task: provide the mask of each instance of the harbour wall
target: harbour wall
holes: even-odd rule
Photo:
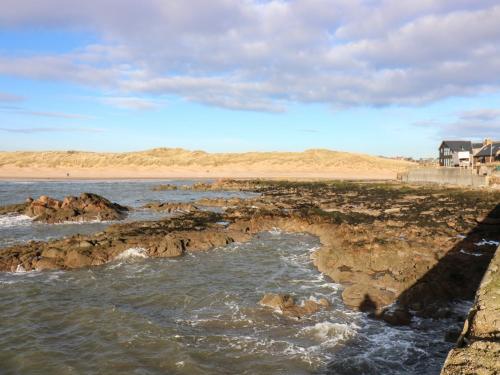
[[[489,186],[489,176],[477,174],[476,170],[460,168],[416,168],[404,173],[399,176],[403,182],[414,183],[427,183],[446,184],[462,186],[469,186],[480,187]]]
[[[484,276],[476,295],[474,303],[469,313],[462,332],[455,348],[449,352],[440,375],[473,374],[500,374],[500,246],[499,246]]]

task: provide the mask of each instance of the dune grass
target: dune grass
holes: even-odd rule
[[[302,152],[258,152],[236,153],[209,153],[202,151],[191,151],[175,148],[160,148],[139,152],[105,153],[74,151],[22,152],[0,152],[0,166],[18,167],[61,168],[114,168],[122,167],[147,168],[161,167],[182,168],[243,168],[247,167],[267,169],[275,169],[286,168],[319,170],[324,169],[375,169],[397,171],[402,171],[415,164],[410,162],[383,158],[368,155],[317,149],[309,150]]]

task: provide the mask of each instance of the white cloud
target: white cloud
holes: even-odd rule
[[[76,127],[71,127],[66,127],[0,127],[0,131],[11,133],[33,134],[36,133],[48,133],[69,132],[76,132],[93,133],[97,133],[104,132],[104,129],[98,128]]]
[[[148,99],[136,97],[106,97],[101,99],[102,102],[118,108],[124,109],[135,110],[149,110],[158,108],[160,106],[158,102]]]
[[[445,122],[433,120],[422,121],[412,124],[421,127],[426,127],[435,130],[438,137],[450,139],[457,138],[480,140],[487,138],[500,139],[500,109],[482,108],[481,109],[469,110],[459,113],[454,121],[450,122]]]
[[[29,26],[88,31],[100,36],[100,42],[85,46],[70,53],[41,56],[0,56],[0,74],[40,79],[69,81],[100,88],[111,89],[120,97],[172,94],[203,103],[235,109],[283,112],[288,102],[320,102],[336,106],[379,105],[418,105],[453,96],[466,96],[500,91],[500,5],[497,0],[373,0],[320,0],[268,1],[194,0],[178,2],[155,0],[90,0],[79,2],[68,2],[64,0],[3,0],[0,27],[16,27]],[[124,107],[141,107],[150,105],[129,99],[121,102]]]
[[[5,112],[17,114],[24,115],[39,117],[45,117],[66,119],[79,120],[88,120],[93,118],[87,115],[61,112],[43,111],[32,110],[17,106],[1,106],[0,111]]]
[[[7,93],[1,92],[0,93],[0,103],[7,103],[20,102],[24,100],[25,98],[21,96]]]
[[[461,112],[460,117],[463,120],[477,120],[484,121],[495,120],[499,120],[499,124],[500,122],[500,109],[479,109],[475,110],[472,110]]]
[[[64,119],[87,120],[93,118],[90,116],[80,114],[70,113],[58,112],[42,111],[22,110],[24,111],[20,111],[20,113],[33,116],[43,117],[60,118]]]

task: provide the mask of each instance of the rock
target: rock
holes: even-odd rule
[[[395,300],[395,296],[393,292],[372,285],[360,284],[352,284],[354,285],[347,286],[342,293],[342,297],[346,305],[352,308],[365,312],[373,312],[377,311],[380,312],[384,307],[389,305]]]
[[[318,304],[326,308],[330,307],[330,302],[325,298],[321,298],[318,300]]]
[[[317,302],[310,299],[304,301],[299,305],[295,304],[294,299],[290,295],[276,294],[268,293],[259,302],[260,305],[272,308],[281,312],[285,316],[297,319],[301,319],[305,316],[313,314],[321,309],[329,306],[329,302],[324,299]]]
[[[274,309],[281,309],[294,306],[295,305],[294,300],[290,295],[286,295],[269,293],[270,294],[265,294],[263,298],[259,302],[260,305],[273,308]]]
[[[395,208],[391,208],[384,210],[385,215],[386,214],[390,214],[397,213],[401,212],[401,207],[397,207]]]
[[[155,256],[168,257],[177,257],[183,255],[185,249],[185,245],[183,240],[177,239],[170,235],[168,235],[160,241],[154,248],[152,252]]]
[[[41,257],[35,264],[35,268],[37,271],[50,270],[56,269],[59,268],[59,267],[56,262],[53,258],[49,258]]]
[[[90,248],[94,246],[92,242],[88,241],[81,241],[78,246],[80,247],[78,248]]]
[[[60,249],[56,248],[49,248],[47,249],[42,251],[41,256],[47,258],[61,258],[63,255],[64,257],[64,251]]]
[[[25,203],[24,213],[38,221],[49,223],[55,223],[67,221],[113,220],[120,220],[126,217],[127,208],[114,203],[98,195],[89,193],[83,193],[78,197],[66,197],[61,201],[42,195],[36,200],[30,200]]]
[[[73,250],[69,252],[66,254],[65,265],[69,268],[78,268],[90,266],[92,263],[92,261],[90,257],[84,254],[79,252],[77,250]]]
[[[3,206],[0,207],[0,215],[11,214],[21,214],[25,211],[28,204],[29,203],[23,203],[19,204],[15,204]]]
[[[196,206],[190,203],[180,202],[167,202],[163,203],[157,202],[151,202],[143,206],[143,208],[155,211],[170,213],[177,212],[190,212],[198,210]]]
[[[161,184],[163,185],[158,185],[153,187],[152,190],[155,191],[173,191],[178,190],[178,186],[177,185],[169,184]]]
[[[395,326],[408,325],[410,324],[412,319],[411,315],[408,310],[402,307],[398,306],[397,307],[385,309],[378,317],[391,325]]]

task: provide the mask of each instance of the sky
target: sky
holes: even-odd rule
[[[389,156],[433,157],[442,139],[500,139],[500,4],[498,0],[239,0],[84,0],[2,0],[0,15],[0,150],[56,150],[131,151],[162,147],[176,147],[213,152],[292,151],[321,148]]]

